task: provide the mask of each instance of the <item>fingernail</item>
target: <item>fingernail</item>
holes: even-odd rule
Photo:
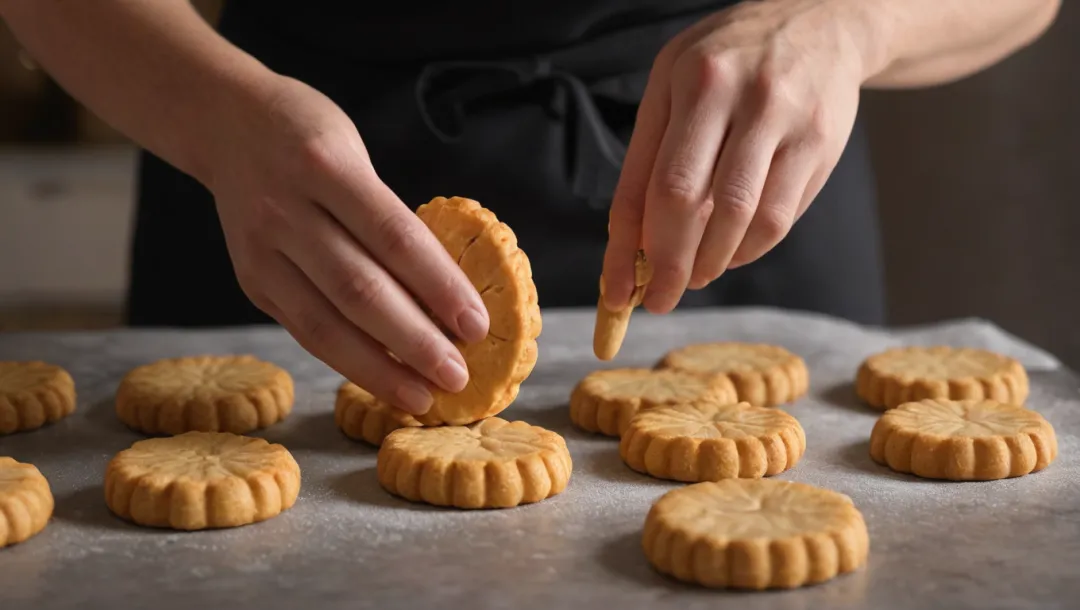
[[[431,407],[433,400],[431,393],[424,386],[412,382],[408,382],[398,387],[396,395],[400,402],[403,409],[413,414],[419,415],[427,412]]]
[[[459,329],[463,336],[461,338],[468,342],[474,342],[482,340],[488,333],[488,322],[485,315],[476,309],[472,308],[468,308],[458,316],[457,321]]]
[[[457,392],[464,388],[468,381],[468,373],[465,367],[454,358],[448,357],[436,370],[436,374],[440,381],[447,391],[453,392]]]

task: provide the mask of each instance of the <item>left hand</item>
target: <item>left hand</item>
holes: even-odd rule
[[[764,2],[745,2],[708,17],[675,37],[659,54],[651,72],[612,205],[604,270],[606,307],[617,310],[626,305],[633,289],[635,253],[642,247],[655,272],[643,304],[653,314],[672,311],[687,288],[700,290],[729,269],[757,260],[781,240],[816,197],[841,156],[854,124],[863,74],[862,32],[855,32],[850,3],[809,0],[772,0]]]

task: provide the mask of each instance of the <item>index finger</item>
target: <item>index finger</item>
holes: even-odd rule
[[[473,342],[481,340],[488,334],[489,321],[487,310],[476,288],[430,230],[375,174],[374,170],[366,169],[364,175],[353,172],[348,176],[335,176],[328,186],[324,205],[367,249],[369,253],[418,299],[452,332],[463,340]]]
[[[632,135],[613,197],[609,219],[609,236],[603,264],[604,304],[609,310],[618,311],[627,306],[635,286],[635,264],[638,252],[641,248],[646,196],[652,169],[668,119],[670,104],[666,74],[654,71],[650,76],[639,107]]]

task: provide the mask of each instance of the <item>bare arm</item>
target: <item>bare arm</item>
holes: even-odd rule
[[[931,86],[957,80],[991,65],[1036,39],[1054,20],[1061,0],[761,0],[740,2],[703,19],[671,40],[655,60],[612,204],[608,247],[603,272],[606,305],[614,311],[624,308],[635,288],[634,263],[642,247],[654,270],[643,304],[652,313],[665,313],[675,307],[686,290],[705,287],[728,270],[755,261],[779,243],[815,199],[838,162],[856,118],[860,89]]]
[[[251,302],[282,324],[304,347],[349,379],[383,400],[416,414],[426,412],[433,402],[432,387],[457,393],[469,380],[462,354],[415,301],[419,300],[448,328],[466,342],[480,340],[488,333],[487,309],[474,287],[429,230],[376,174],[355,124],[331,99],[301,82],[275,73],[218,35],[185,0],[0,0],[0,14],[35,59],[71,94],[134,141],[201,182],[212,192],[238,281]]]
[[[1060,0],[842,0],[864,27],[857,28],[866,48],[866,86],[873,88],[909,88],[942,84],[966,77],[990,66],[1037,39],[1052,23],[1062,5]]]

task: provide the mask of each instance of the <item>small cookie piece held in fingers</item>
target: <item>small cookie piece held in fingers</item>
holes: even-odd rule
[[[57,421],[71,414],[76,409],[76,395],[74,381],[68,372],[61,367],[38,361],[17,362],[13,361],[0,361],[0,434],[33,430]]]
[[[926,478],[959,481],[981,481],[1023,476],[1045,468],[1056,459],[1058,448],[1055,432],[1050,423],[1037,412],[1015,405],[988,400],[968,400],[960,401],[927,399],[903,404],[887,411],[879,418],[871,433],[870,455],[873,460],[896,471]]]
[[[823,582],[858,569],[866,563],[869,552],[869,537],[864,518],[849,497],[839,493],[796,482],[776,480],[731,480],[698,483],[667,492],[654,503],[646,517],[642,542],[644,554],[656,570],[684,582],[720,589],[789,589]]]
[[[21,463],[9,457],[0,457],[0,548],[24,542],[44,530],[53,514],[54,500],[49,483],[36,467],[30,464]]]
[[[941,346],[927,347],[905,347],[892,349],[870,356],[859,367],[856,378],[856,390],[859,397],[871,406],[880,410],[890,409],[907,402],[933,398],[954,400],[987,399],[1005,403],[1023,404],[1029,393],[1029,382],[1025,369],[1017,360],[987,350]]]
[[[116,395],[116,412],[119,419],[129,427],[147,434],[176,435],[191,431],[245,433],[271,425],[284,419],[292,410],[294,399],[294,387],[292,377],[282,368],[249,355],[232,356],[202,356],[165,359],[133,369],[122,379]]]
[[[237,527],[269,519],[292,507],[297,499],[301,484],[301,471],[289,451],[279,444],[272,444],[263,439],[216,432],[190,432],[175,436],[138,441],[129,448],[118,453],[107,465],[105,477],[105,501],[110,510],[119,517],[143,526],[190,531],[217,528]]]
[[[805,433],[798,421],[788,413],[778,409],[751,406],[747,403],[724,404],[708,401],[690,403],[655,408],[640,412],[631,420],[620,441],[620,457],[633,470],[658,478],[687,482],[713,481],[731,478],[757,478],[774,475],[794,467],[806,450]]]
[[[355,440],[360,440],[378,447],[387,435],[402,427],[420,427],[421,423],[409,414],[379,400],[365,390],[350,382],[345,382],[340,387],[337,394],[334,417],[336,426],[347,436]]]
[[[495,417],[471,425],[427,428],[403,428],[393,432],[385,438],[377,456],[377,475],[381,486],[390,493],[411,501],[467,509],[506,508],[538,502],[560,493],[566,488],[571,475],[572,461],[564,439],[556,433],[519,421],[511,422]]]
[[[622,434],[632,417],[641,410],[701,400],[711,400],[721,403],[736,403],[735,391],[727,377],[699,375],[682,371],[633,368],[595,370],[579,382],[571,393],[569,408],[570,419],[578,427],[586,431],[618,437]]]
[[[642,303],[648,285],[652,278],[652,269],[647,260],[643,250],[639,250],[635,262],[635,287],[631,294],[629,302],[625,307],[617,311],[609,310],[604,302],[605,284],[602,275],[600,282],[600,292],[593,341],[594,353],[598,359],[606,361],[612,360],[618,353],[624,340],[633,310]]]
[[[537,339],[542,330],[542,320],[530,262],[524,251],[519,248],[514,232],[491,212],[472,199],[438,197],[418,208],[416,213],[458,264],[478,292],[488,313],[489,333],[482,341],[467,344],[451,337],[462,355],[469,373],[469,383],[462,391],[453,393],[436,388],[432,391],[433,404],[427,412],[415,418],[425,426],[469,424],[500,413],[516,399],[521,383],[530,375],[537,360]]]
[[[658,368],[682,370],[702,374],[725,375],[730,379],[736,390],[739,400],[757,406],[770,407],[792,402],[806,394],[809,387],[809,372],[803,359],[782,347],[766,344],[731,342],[718,342],[688,345],[668,352],[658,364]]]

